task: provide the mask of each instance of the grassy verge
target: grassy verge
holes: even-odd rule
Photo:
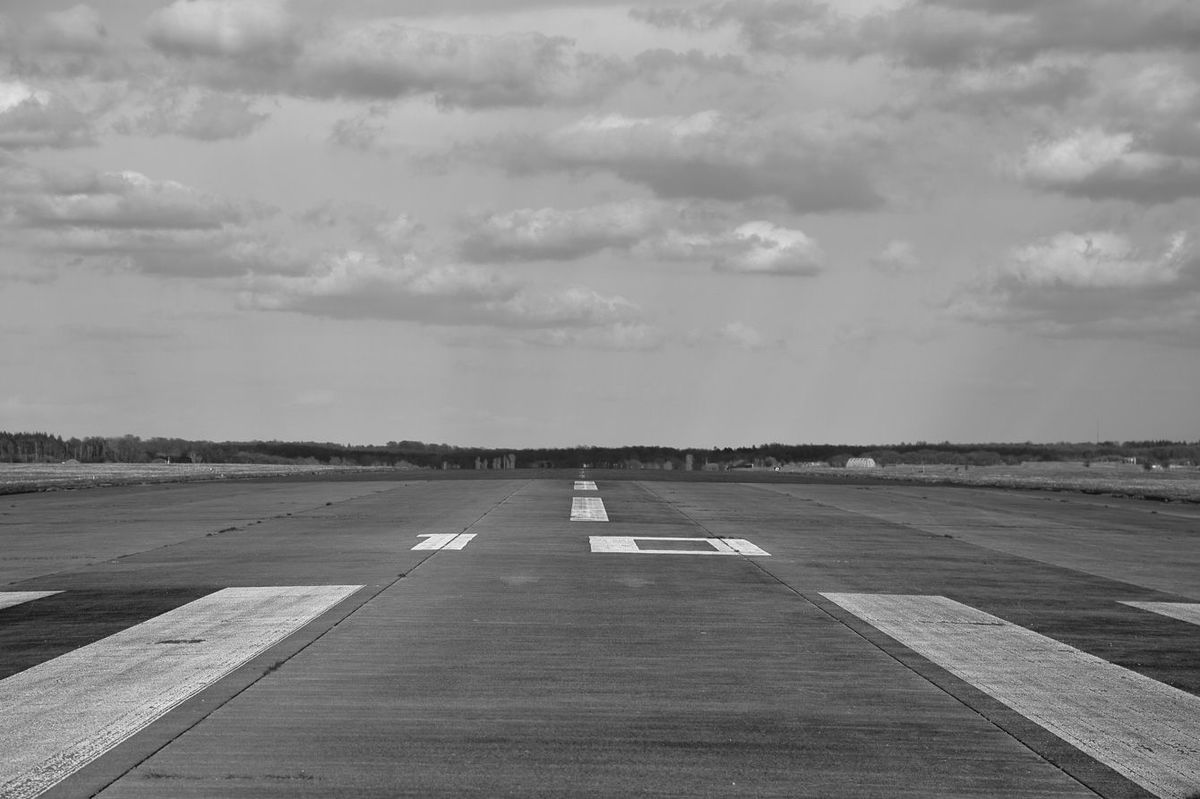
[[[1048,462],[1044,463],[1028,463],[1014,466],[960,467],[945,465],[902,465],[860,470],[834,469],[812,469],[813,474],[829,475],[840,473],[844,475],[854,474],[871,479],[892,480],[921,483],[966,485],[1104,494],[1163,501],[1200,502],[1200,470],[1190,469],[1149,471],[1133,465],[1086,465],[1078,462]]]
[[[364,467],[240,464],[120,464],[114,463],[92,464],[65,463],[59,464],[14,464],[0,463],[0,494],[22,493],[58,489],[70,489],[119,485],[180,482],[342,473],[371,470]]]

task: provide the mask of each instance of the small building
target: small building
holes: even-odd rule
[[[874,458],[868,457],[852,457],[847,460],[846,464],[846,468],[854,468],[858,469],[871,468],[877,468],[878,465]]]

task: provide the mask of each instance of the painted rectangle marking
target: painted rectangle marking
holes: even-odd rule
[[[1185,603],[1142,601],[1124,601],[1123,604],[1200,626],[1200,603]]]
[[[477,534],[437,533],[439,534],[419,534],[418,537],[426,539],[412,547],[412,550],[462,550]]]
[[[826,598],[1021,714],[1160,797],[1180,798],[1194,794],[1200,784],[1200,698],[999,618],[941,596],[824,593]]]
[[[736,555],[768,557],[771,555],[745,539],[735,539],[633,536],[588,536],[591,553],[659,554],[684,555]],[[638,541],[695,542],[697,547],[689,549],[640,547]]]
[[[0,610],[60,593],[60,591],[27,591],[25,592],[0,592]]]
[[[0,681],[0,795],[6,799],[25,799],[38,795],[297,630],[362,587],[358,585],[227,588]]]
[[[605,507],[601,498],[597,497],[573,497],[570,521],[609,522]]]
[[[593,481],[578,480],[574,482],[574,491],[598,491],[597,484]]]
[[[439,534],[419,534],[418,537],[425,539],[412,547],[412,550],[439,550],[445,547],[460,535],[456,533],[441,533]]]

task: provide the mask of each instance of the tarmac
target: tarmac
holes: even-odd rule
[[[1200,507],[1083,495],[858,482],[709,481],[696,474],[644,481],[637,474],[589,470],[326,481],[271,480],[109,488],[0,497],[0,797],[752,797],[1187,797],[1200,794]]]

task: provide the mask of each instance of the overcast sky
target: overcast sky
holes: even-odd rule
[[[489,446],[653,443],[694,447],[778,442],[1063,441],[1200,438],[1200,11],[1196,0],[954,0],[551,2],[532,0],[203,0],[0,3],[0,429],[218,439],[313,439],[365,444],[407,439]]]

